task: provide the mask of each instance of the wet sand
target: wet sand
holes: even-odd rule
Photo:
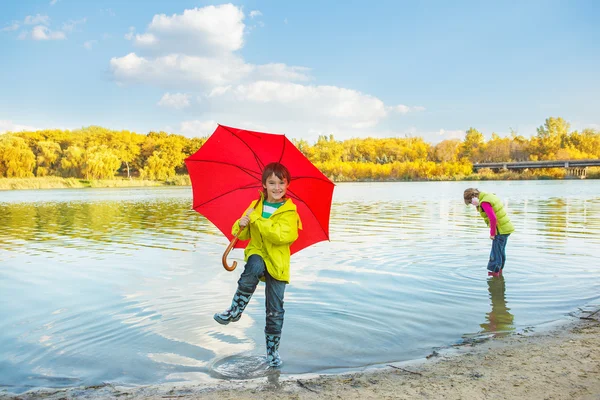
[[[0,399],[154,399],[410,399],[600,399],[600,310],[594,314],[584,312],[581,318],[573,318],[570,322],[541,333],[529,334],[516,334],[465,345],[456,350],[439,354],[434,353],[427,359],[409,363],[395,364],[351,374],[304,376],[278,376],[276,371],[268,377],[247,381],[224,381],[216,385],[171,384],[137,387],[121,387],[106,385],[96,387],[33,391],[18,396],[0,392]]]

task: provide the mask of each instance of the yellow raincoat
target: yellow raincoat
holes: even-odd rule
[[[290,283],[290,246],[298,237],[298,231],[302,226],[296,206],[290,198],[286,199],[285,203],[278,208],[269,218],[262,218],[263,199],[261,195],[260,200],[253,201],[242,216],[250,209],[255,208],[250,215],[250,225],[240,232],[239,219],[232,225],[232,235],[237,235],[239,231],[239,240],[250,240],[244,252],[246,263],[250,256],[256,254],[262,257],[266,265],[268,272],[274,279]]]

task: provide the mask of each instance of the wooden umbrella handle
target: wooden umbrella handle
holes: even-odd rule
[[[222,263],[224,268],[228,271],[234,271],[237,266],[237,262],[235,261],[234,260],[231,266],[229,266],[227,261],[227,257],[230,252],[234,247],[238,240],[238,235],[247,227],[240,227],[240,230],[239,230],[237,235],[233,238],[228,246],[225,251],[222,257]],[[262,195],[258,195],[260,196],[255,204],[258,204],[262,198]]]
[[[227,258],[228,255],[238,241],[238,236],[236,235],[231,241],[227,248],[226,249],[222,257],[222,263],[224,268],[228,271],[232,271],[236,269],[237,265],[237,261],[233,261],[233,262],[231,266],[228,265]]]

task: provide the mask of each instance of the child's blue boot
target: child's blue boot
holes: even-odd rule
[[[280,340],[280,335],[275,335],[265,334],[266,341],[267,357],[267,362],[270,367],[280,367],[283,363],[281,359],[278,351]]]
[[[238,288],[233,298],[231,306],[223,312],[214,314],[214,318],[219,324],[226,325],[232,322],[237,322],[241,317],[242,313],[246,307],[252,296],[252,293],[247,293],[240,291]]]

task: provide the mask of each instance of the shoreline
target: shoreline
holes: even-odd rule
[[[539,399],[600,399],[600,309],[578,317],[572,317],[539,333],[517,333],[455,346],[456,350],[433,353],[425,359],[368,367],[361,371],[338,374],[320,374],[280,376],[277,370],[265,377],[248,380],[224,380],[215,384],[172,383],[131,387],[107,385],[58,389],[38,389],[17,395],[0,391],[0,399],[102,399],[106,398],[139,399],[161,399],[170,398],[193,399],[347,399],[412,399],[416,398],[439,399],[495,399],[516,398]]]
[[[74,178],[49,177],[39,178],[0,178],[0,191],[27,190],[70,189],[103,188],[132,188],[155,187],[180,187],[191,186],[188,175],[181,175],[171,180],[161,181],[130,179],[125,178],[121,179],[89,180]],[[535,177],[505,178],[499,177],[495,179],[489,176],[478,176],[465,176],[458,179],[424,179],[402,180],[389,180],[385,179],[375,180],[369,179],[349,181],[345,180],[338,181],[334,181],[335,184],[346,183],[390,183],[413,182],[476,182],[499,181],[534,181],[543,180],[562,181],[575,180],[568,178],[551,178],[543,176]],[[600,177],[589,177],[581,180],[595,180],[600,179]]]

